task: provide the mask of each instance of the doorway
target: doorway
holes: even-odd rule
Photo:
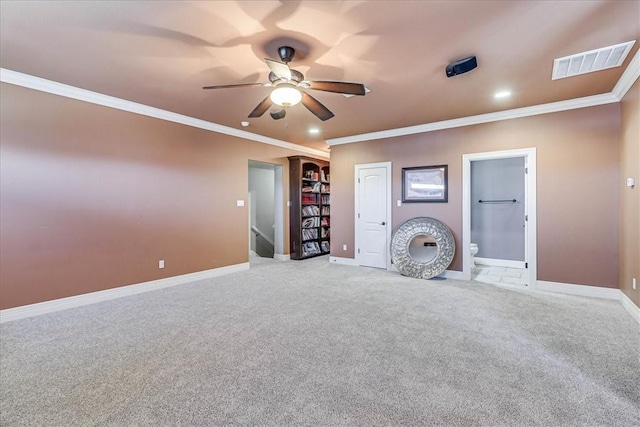
[[[537,279],[536,242],[536,148],[521,149],[463,155],[463,274],[466,280],[473,278],[483,282],[534,287]],[[477,254],[475,258],[475,268],[472,264],[470,249],[472,243],[477,245]]]
[[[355,258],[357,265],[388,269],[390,268],[391,210],[391,162],[355,165]]]
[[[249,225],[249,257],[273,258],[281,260],[285,260],[284,249],[284,210],[283,205],[284,201],[282,165],[278,165],[249,160],[249,177],[248,199]]]

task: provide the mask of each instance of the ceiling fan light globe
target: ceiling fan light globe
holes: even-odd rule
[[[300,102],[302,98],[302,94],[295,87],[289,86],[280,86],[273,90],[270,96],[271,101],[275,104],[281,106],[287,107],[296,105]]]

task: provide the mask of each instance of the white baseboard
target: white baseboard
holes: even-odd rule
[[[627,310],[634,320],[640,324],[640,308],[633,303],[624,292],[620,291],[620,301],[624,308]]]
[[[229,274],[249,269],[249,262],[176,276],[135,284],[69,297],[1,310],[0,311],[0,323],[8,322],[25,318],[81,306],[165,288],[200,280]]]
[[[281,261],[289,261],[290,259],[290,254],[276,254],[278,253],[274,254],[274,260]]]
[[[618,300],[620,291],[614,288],[608,288],[593,286],[552,282],[537,280],[535,290],[538,291],[544,291],[568,294],[582,296]]]
[[[442,277],[447,279],[458,280],[466,280],[464,274],[460,271],[447,270],[444,272],[437,276]],[[390,267],[388,270],[393,272],[400,273],[400,272],[397,267],[393,264],[392,263]]]
[[[359,266],[359,265],[355,259],[349,258],[336,257],[330,256],[329,261],[331,263],[347,265],[354,266]]]
[[[500,267],[516,268],[523,269],[525,268],[525,262],[523,261],[508,260],[494,259],[486,258],[474,257],[475,263],[484,265]]]
[[[467,280],[464,275],[462,271],[447,270],[440,276],[447,278],[447,279],[458,280]]]

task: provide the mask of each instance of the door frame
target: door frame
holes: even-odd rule
[[[390,247],[392,227],[392,162],[383,162],[364,164],[357,164],[354,168],[354,184],[355,188],[354,215],[354,258],[357,265],[360,265],[360,257],[357,250],[360,246],[361,239],[358,222],[360,188],[358,180],[360,171],[364,169],[377,168],[386,168],[387,172],[386,189],[387,193],[386,208],[387,221],[386,228],[386,249],[387,247],[386,266],[387,271],[391,269],[391,256]]]
[[[247,180],[250,167],[260,167],[267,168],[274,171],[274,260],[287,261],[290,259],[290,255],[284,253],[285,248],[284,241],[285,226],[284,191],[284,182],[283,165],[279,164],[274,164],[262,161],[249,159],[247,173]],[[249,243],[249,251],[250,253],[251,232],[251,206],[252,202],[250,192],[248,192],[248,221]]]
[[[537,282],[537,203],[536,180],[537,169],[536,154],[536,147],[528,148],[468,154],[464,154],[462,158],[463,180],[462,203],[463,210],[462,215],[463,224],[462,247],[463,276],[465,280],[471,280],[471,260],[469,248],[471,241],[471,161],[502,159],[506,158],[525,157],[525,166],[528,170],[525,176],[525,213],[528,217],[525,228],[525,259],[528,264],[528,278],[527,282],[529,289],[535,289]]]

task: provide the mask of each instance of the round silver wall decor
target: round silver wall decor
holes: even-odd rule
[[[445,271],[451,263],[455,253],[455,241],[450,229],[443,223],[433,218],[427,217],[419,217],[408,220],[397,227],[393,234],[391,245],[391,255],[393,263],[403,275],[416,278],[429,279],[438,275]]]

